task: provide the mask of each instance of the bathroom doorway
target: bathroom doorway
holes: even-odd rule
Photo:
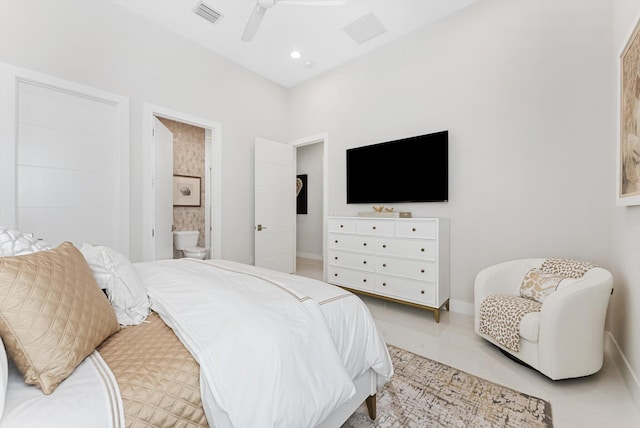
[[[145,188],[144,196],[146,230],[144,244],[144,260],[154,260],[166,257],[166,250],[157,251],[155,242],[166,242],[168,237],[172,243],[172,229],[181,230],[199,230],[198,246],[208,249],[207,258],[221,258],[221,252],[221,159],[220,124],[164,108],[145,104],[144,107],[145,137],[142,142],[149,155],[144,157],[147,168],[145,176],[149,177],[150,186]],[[200,188],[198,198],[185,204],[173,202],[173,179],[171,183],[171,190],[160,180],[156,179],[156,159],[163,156],[154,140],[154,124],[157,120],[173,134],[173,151],[172,166],[167,167],[168,171],[161,171],[162,178],[170,175],[178,179],[185,177],[192,182],[197,182]],[[163,224],[161,219],[166,216],[156,214],[158,209],[172,210],[172,227],[165,225],[160,230],[157,226]],[[162,207],[156,207],[156,201],[170,201],[161,203]],[[176,255],[172,249],[170,255]],[[173,205],[188,205],[178,207]]]
[[[207,196],[208,184],[205,178],[207,169],[206,148],[207,134],[211,132],[201,127],[178,121],[156,116],[156,117],[172,135],[172,175],[176,180],[184,179],[188,184],[195,183],[199,192],[189,203],[178,203],[171,197],[169,203],[173,204],[171,230],[180,231],[199,231],[197,242],[194,246],[208,250],[207,233],[210,229],[207,225],[210,217],[205,214],[210,211],[210,202]],[[171,255],[173,259],[184,257],[183,251],[174,248]],[[156,230],[156,258],[164,252],[158,250],[159,237],[163,235]],[[160,150],[156,137],[156,156]],[[158,132],[157,126],[154,133],[157,137]],[[160,187],[156,185],[156,192]],[[159,196],[156,194],[156,202]],[[156,211],[156,219],[159,212]]]

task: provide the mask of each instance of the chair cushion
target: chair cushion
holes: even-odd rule
[[[65,242],[55,249],[26,255],[0,258],[0,335],[6,346],[7,353],[24,377],[26,383],[36,385],[47,395],[52,393],[101,342],[119,329],[114,311],[95,280],[92,272],[81,253],[70,242]]]
[[[538,342],[540,327],[540,312],[529,312],[521,319],[519,329],[519,335],[521,338],[533,343],[537,343]]]

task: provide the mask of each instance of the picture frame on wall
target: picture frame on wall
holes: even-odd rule
[[[173,175],[173,203],[174,207],[201,207],[201,202],[200,195],[201,177],[178,175]]]
[[[640,20],[636,17],[635,23],[620,54],[619,67],[619,103],[618,125],[617,164],[617,205],[640,205]]]
[[[308,201],[307,188],[308,174],[301,174],[296,176],[296,214],[308,214]]]

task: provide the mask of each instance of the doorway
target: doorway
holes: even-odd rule
[[[327,194],[328,187],[327,148],[328,138],[326,134],[322,134],[298,140],[291,143],[296,149],[296,178],[300,191],[297,188],[296,215],[296,274],[320,280],[325,280],[325,230],[327,203],[328,199]]]
[[[157,189],[155,177],[156,152],[153,135],[154,121],[158,118],[176,126],[174,129],[204,129],[204,175],[202,179],[204,194],[200,203],[205,206],[203,212],[204,220],[204,229],[199,243],[208,249],[210,258],[221,258],[221,232],[222,228],[221,191],[221,124],[186,114],[177,111],[145,103],[143,107],[144,113],[143,123],[144,133],[143,143],[145,151],[145,175],[148,179],[149,185],[144,187],[143,198],[145,210],[144,221],[145,231],[143,253],[144,260],[156,260],[155,241],[160,238],[157,234],[171,234],[171,229],[158,230],[156,223],[161,220],[156,218],[156,195]],[[168,190],[164,189],[162,192],[165,197]],[[173,170],[169,172],[173,176]]]

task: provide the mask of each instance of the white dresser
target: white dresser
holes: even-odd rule
[[[364,217],[328,217],[328,282],[353,291],[415,306],[433,311],[437,323],[442,307],[449,309],[449,220],[441,218],[386,218]]]

